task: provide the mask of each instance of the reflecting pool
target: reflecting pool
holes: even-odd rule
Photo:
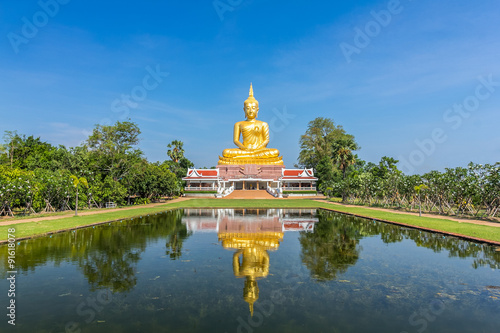
[[[320,210],[261,209],[257,210],[214,209],[185,209],[166,212],[20,242],[17,246],[16,317],[15,331],[8,323],[4,313],[0,331],[31,332],[385,332],[498,332],[500,325],[500,251],[496,247]],[[7,246],[1,246],[0,256],[1,294],[8,292],[7,269]]]

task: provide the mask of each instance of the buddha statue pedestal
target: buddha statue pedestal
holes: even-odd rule
[[[264,165],[247,164],[243,165],[217,165],[217,169],[219,169],[219,176],[225,181],[232,179],[250,178],[257,179],[263,179],[277,181],[283,174],[284,165]]]

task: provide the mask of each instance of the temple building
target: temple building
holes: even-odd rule
[[[236,191],[246,191],[250,190],[265,191],[276,198],[291,195],[316,195],[316,178],[312,169],[286,169],[278,149],[266,148],[269,141],[269,127],[267,123],[257,119],[259,104],[253,95],[253,88],[250,84],[249,98],[244,102],[244,108],[246,120],[235,123],[233,134],[233,141],[237,148],[224,149],[215,169],[189,169],[187,175],[182,179],[186,181],[185,195],[192,196],[212,194],[218,197],[225,197]]]

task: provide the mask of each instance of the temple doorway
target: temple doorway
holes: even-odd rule
[[[258,182],[254,181],[248,181],[246,182],[245,183],[245,188],[243,189],[248,190],[257,190],[258,188]]]

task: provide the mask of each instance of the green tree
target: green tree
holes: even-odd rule
[[[338,172],[333,163],[332,159],[325,155],[319,162],[316,167],[316,174],[322,176],[318,178],[317,187],[325,194],[326,189],[333,186],[332,183],[339,180],[337,176]]]
[[[0,144],[0,165],[7,165],[9,160],[9,149],[8,145],[4,143],[5,144]]]
[[[333,157],[333,161],[337,164],[338,168],[342,171],[342,178],[345,179],[346,175],[347,168],[351,165],[355,164],[356,160],[355,156],[352,152],[358,149],[358,146],[352,137],[344,137],[337,140],[332,143]]]
[[[118,180],[124,177],[130,170],[132,165],[141,158],[143,152],[138,149],[134,148],[139,142],[140,129],[135,123],[127,121],[123,122],[118,121],[115,125],[111,126],[101,125],[96,125],[92,133],[86,141],[86,145],[90,150],[95,165],[100,173],[111,176],[114,180]]]
[[[60,162],[61,168],[69,170],[73,174],[80,174],[84,175],[88,177],[91,172],[95,172],[99,170],[98,166],[98,162],[94,157],[98,156],[94,152],[94,156],[92,156],[92,152],[87,149],[89,148],[84,145],[80,146],[74,147],[67,149],[61,145],[56,154]],[[90,177],[88,180],[90,181]]]
[[[17,148],[13,151],[17,161],[14,162],[14,166],[22,169],[33,170],[37,168],[41,168],[51,170],[55,170],[61,168],[60,159],[59,148],[53,146],[49,143],[42,141],[39,137],[29,136],[27,137],[23,135],[19,140]]]
[[[123,184],[109,176],[98,175],[90,186],[90,190],[92,194],[94,199],[102,206],[107,202],[113,202],[117,204],[117,205],[121,205],[125,203],[125,199],[127,195],[127,190]]]
[[[142,197],[154,200],[166,196],[172,196],[177,190],[177,179],[174,173],[173,173],[164,165],[157,165],[149,163],[145,163],[141,168],[136,180],[131,188],[134,192]]]
[[[396,165],[399,161],[391,157],[383,156],[380,161],[378,165],[371,167],[371,171],[374,175],[376,177],[384,179],[388,178],[389,174],[394,173],[399,173],[401,172],[397,169],[397,165]]]
[[[300,137],[300,151],[298,161],[301,166],[309,168],[315,168],[316,166],[325,156],[331,158],[332,154],[332,144],[338,140],[346,137],[353,138],[353,136],[347,134],[340,124],[337,126],[332,119],[319,117],[309,122],[308,127],[305,134]]]
[[[341,180],[336,175],[338,174],[337,170],[341,170],[337,165],[336,155],[339,153],[334,151],[335,147],[342,142],[352,142],[357,149],[353,136],[346,133],[342,126],[335,124],[332,119],[319,117],[309,123],[305,134],[300,137],[300,150],[298,161],[300,167],[315,168],[318,179],[318,186],[323,192],[329,187],[336,188],[335,183]],[[342,152],[340,156],[344,156]]]
[[[7,153],[10,161],[10,167],[12,168],[13,166],[15,149],[18,148],[21,143],[21,138],[18,134],[17,131],[10,131],[6,130],[4,136],[4,141],[3,150],[8,152]]]

